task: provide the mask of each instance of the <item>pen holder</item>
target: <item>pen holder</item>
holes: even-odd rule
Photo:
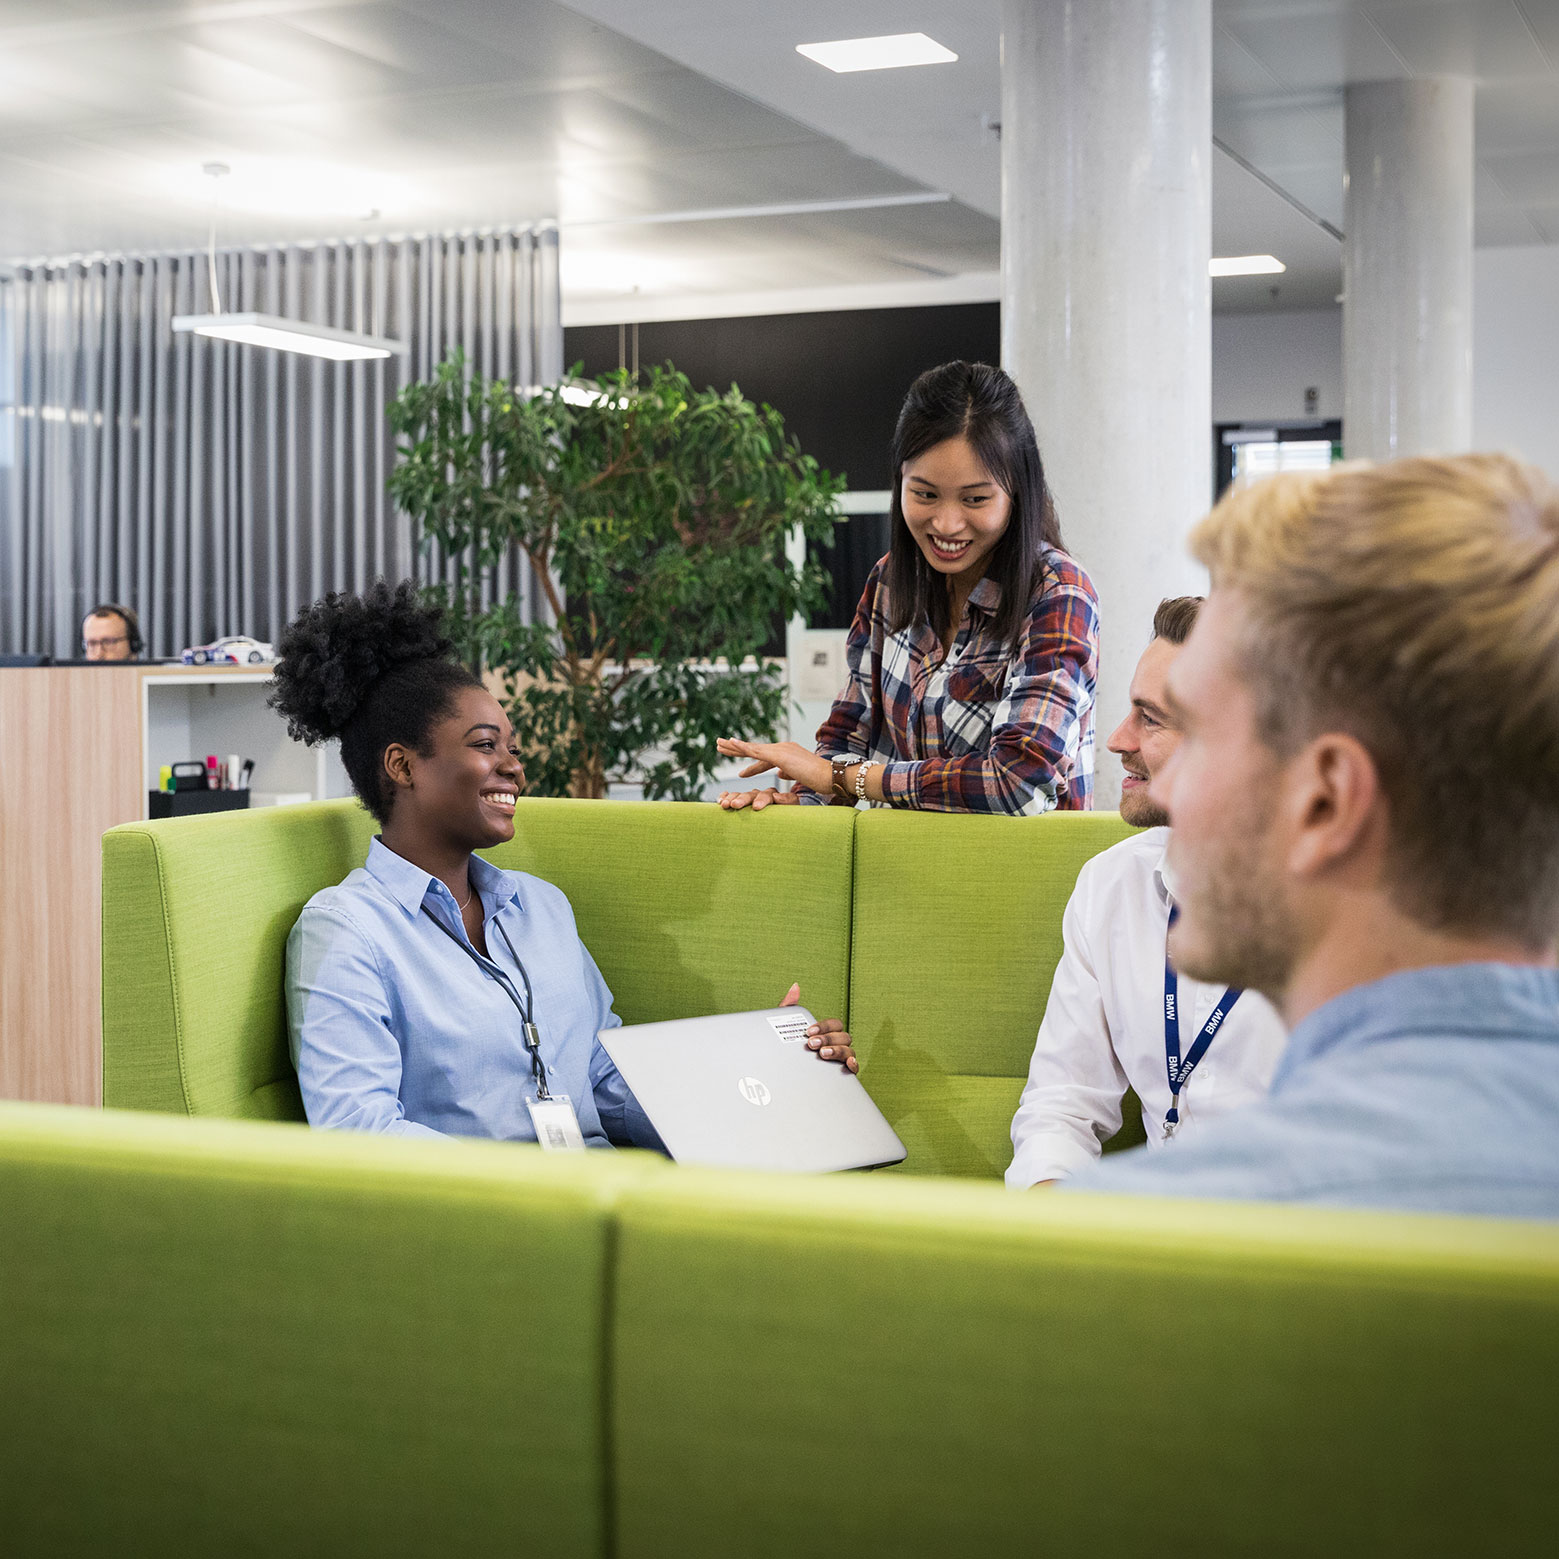
[[[149,791],[148,815],[151,820],[234,810],[247,810],[250,804],[250,791],[246,788],[226,790]]]

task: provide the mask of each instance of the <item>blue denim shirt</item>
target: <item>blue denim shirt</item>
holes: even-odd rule
[[[1192,1197],[1273,1200],[1559,1220],[1559,971],[1497,964],[1465,964],[1403,972],[1345,992],[1312,1013],[1293,1030],[1266,1099],[1208,1127],[1196,1144],[1109,1155],[1068,1182],[1067,1189]]]
[[[310,1124],[412,1135],[449,1134],[534,1141],[526,1100],[533,1095],[532,1068],[518,1013],[499,983],[473,960],[456,901],[443,884],[374,838],[364,867],[311,898],[288,937],[286,983],[291,1052]],[[523,995],[524,983],[501,927],[529,975],[550,1091],[571,1097],[586,1144],[661,1147],[660,1140],[596,1037],[599,1030],[620,1025],[606,983],[579,937],[566,895],[540,878],[501,870],[473,856],[470,877],[483,906],[488,953]]]

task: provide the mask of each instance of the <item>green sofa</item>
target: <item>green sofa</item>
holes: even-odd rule
[[[997,1178],[1011,1158],[1008,1132],[1061,946],[1061,913],[1082,862],[1129,832],[1115,814],[1058,814],[1023,820],[824,808],[772,808],[756,815],[694,805],[526,800],[517,809],[515,839],[490,859],[554,881],[570,898],[580,930],[628,1023],[774,1005],[794,979],[816,1014],[845,1018],[857,1042],[864,1082],[907,1146],[906,1172]],[[108,1106],[238,1118],[303,1119],[287,1046],[281,981],[286,937],[306,899],[362,862],[374,827],[354,801],[121,826],[104,835],[103,940],[104,1103]]]
[[[534,1556],[538,1559],[939,1559],[948,1555],[1182,1554],[1516,1559],[1553,1552],[1552,1448],[1559,1439],[1559,1227],[1047,1194],[1017,1195],[954,1178],[764,1176],[684,1170],[644,1153],[552,1158],[529,1146],[383,1139],[276,1124],[4,1104],[0,1120],[0,1548],[14,1555]]]
[[[820,1177],[712,1174],[633,1152],[550,1159],[529,1145],[384,1139],[307,1130],[286,1053],[280,985],[284,939],[304,900],[363,859],[370,826],[349,803],[116,828],[104,842],[104,1068],[107,1111],[0,1105],[0,1547],[19,1554],[522,1555],[624,1559],[917,1559],[965,1553],[1400,1556],[1547,1555],[1557,1522],[1549,1462],[1559,1429],[1559,1226],[1005,1191],[994,1183],[1059,945],[1060,912],[1081,863],[1124,832],[1107,814],[1012,820],[797,808],[730,816],[708,807],[524,802],[515,843],[494,855],[562,885],[628,1021],[769,1004],[796,978],[810,1006],[849,1018],[868,1085],[909,1147],[908,1174]]]

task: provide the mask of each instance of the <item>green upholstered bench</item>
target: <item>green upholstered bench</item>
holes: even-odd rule
[[[1129,832],[1115,814],[1060,814],[1020,820],[826,808],[776,808],[732,815],[706,805],[525,800],[517,808],[515,840],[488,854],[498,865],[530,871],[562,887],[626,1023],[773,1005],[795,979],[812,1011],[846,1018],[859,1041],[863,1080],[907,1144],[907,1171],[998,1177],[1011,1157],[1007,1135],[1061,946],[1061,915],[1082,862]],[[282,979],[285,938],[307,898],[363,861],[373,829],[355,801],[127,825],[104,837],[103,1016],[106,1105],[214,1116],[301,1120],[303,1115],[287,1051]]]
[[[1556,1515],[1550,1464],[1559,1424],[1559,1226],[1005,1192],[994,1186],[893,1176],[781,1177],[676,1169],[642,1153],[551,1159],[528,1145],[392,1140],[273,1124],[9,1104],[0,1108],[0,1525],[7,1554],[612,1555],[619,1559],[941,1559],[950,1554],[1184,1553],[1417,1559],[1550,1554]]]
[[[1050,1193],[1006,1195],[986,1185],[882,1175],[793,1181],[683,1169],[621,1190],[614,1250],[612,1423],[618,1559],[905,1559],[909,1556],[1143,1554],[1407,1559],[1551,1555],[1559,1516],[1551,1462],[1559,1425],[1559,1225]]]
[[[422,1141],[411,1155],[398,1140],[285,1125],[0,1104],[0,1547],[7,1555],[601,1555],[606,1537],[606,1332],[613,1188],[668,1166],[651,1154],[592,1155],[583,1163],[492,1143]]]

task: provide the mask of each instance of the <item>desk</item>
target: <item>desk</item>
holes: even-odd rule
[[[164,666],[129,663],[0,670],[0,1097],[91,1105],[101,1103],[100,933],[102,833],[109,827],[147,817],[147,791],[156,787],[159,765],[213,753],[256,758],[256,791],[304,793],[320,798],[350,793],[334,747],[309,751],[289,738],[282,720],[267,707],[269,669]]]

